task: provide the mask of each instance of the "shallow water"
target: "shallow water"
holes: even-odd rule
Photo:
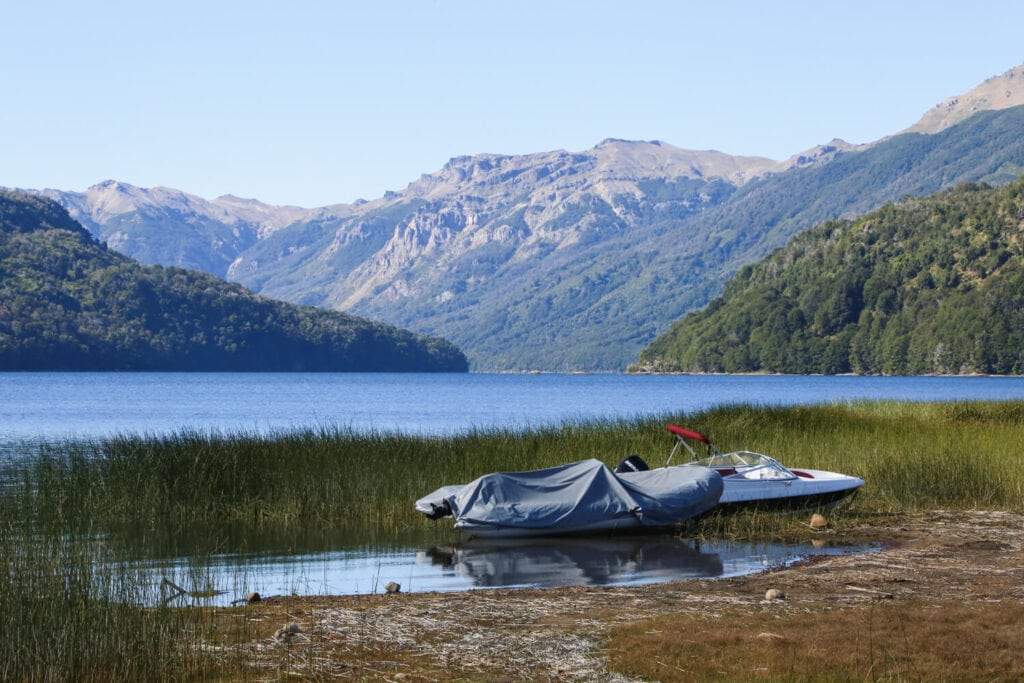
[[[167,600],[172,604],[225,605],[244,598],[252,590],[264,595],[341,595],[381,593],[388,582],[399,583],[403,592],[445,592],[492,588],[642,585],[682,579],[701,579],[743,575],[793,563],[814,555],[833,555],[878,550],[872,545],[745,543],[718,540],[701,541],[668,535],[644,535],[636,536],[534,539],[460,540],[449,544],[387,549],[370,548],[291,554],[220,554],[204,560],[192,556],[143,563],[156,585],[164,577],[191,592],[212,588],[223,592],[209,596],[182,595],[165,584],[152,601]]]

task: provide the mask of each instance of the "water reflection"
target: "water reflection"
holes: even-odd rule
[[[698,543],[671,537],[603,538],[508,539],[468,542],[460,546],[434,547],[420,553],[421,558],[428,560],[453,576],[467,579],[475,587],[519,587],[598,586],[688,578],[720,576],[725,568],[717,552],[702,551]]]
[[[356,547],[308,552],[266,551],[251,553],[222,553],[202,557],[192,554],[178,558],[152,558],[141,563],[157,585],[167,578],[192,593],[181,596],[182,604],[226,604],[245,597],[251,590],[268,595],[334,595],[380,593],[389,581],[401,584],[403,592],[446,592],[490,588],[639,585],[673,580],[737,576],[785,565],[811,555],[862,552],[877,549],[870,545],[827,545],[699,541],[671,536],[643,536],[438,542],[402,547]]]
[[[102,534],[103,541],[113,555],[130,560],[177,561],[184,557],[238,559],[244,563],[270,557],[275,562],[288,558],[309,558],[355,554],[386,555],[432,544],[444,544],[458,539],[457,532],[437,526],[432,528],[400,531],[383,531],[368,524],[336,528],[314,525],[275,526],[263,527],[240,523],[192,523],[180,526],[167,524],[155,525],[141,521],[122,525],[105,524]]]

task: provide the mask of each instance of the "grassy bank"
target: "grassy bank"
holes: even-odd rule
[[[705,432],[724,450],[746,449],[766,452],[793,466],[833,470],[863,477],[868,482],[847,514],[874,515],[933,509],[1020,509],[1024,504],[1024,461],[1018,451],[1024,440],[1024,402],[916,404],[865,402],[852,404],[776,408],[729,406],[688,415],[571,424],[528,431],[488,430],[450,436],[425,437],[312,430],[272,435],[220,435],[185,432],[158,438],[125,436],[95,443],[53,443],[21,455],[0,495],[0,511],[6,521],[0,532],[0,553],[9,560],[0,565],[0,677],[7,679],[199,678],[222,666],[201,654],[210,629],[202,612],[139,606],[145,588],[127,564],[96,562],[97,545],[74,540],[134,524],[171,537],[184,528],[232,526],[280,530],[351,527],[376,536],[432,523],[415,514],[411,502],[442,484],[468,481],[490,471],[534,469],[593,456],[613,465],[630,453],[640,454],[654,466],[663,464],[674,442],[663,426],[668,420]],[[711,519],[687,532],[708,534],[773,534],[794,521],[767,514]]]
[[[122,437],[90,444],[64,443],[44,446],[27,456],[16,485],[3,493],[2,502],[11,517],[27,515],[64,530],[86,519],[95,524],[145,521],[159,527],[225,523],[278,527],[319,525],[350,526],[382,532],[427,523],[414,512],[411,502],[440,485],[468,481],[486,472],[535,469],[593,456],[613,466],[631,452],[640,454],[654,466],[663,464],[673,443],[663,424],[673,421],[707,433],[724,450],[748,449],[767,453],[792,466],[832,470],[862,476],[867,482],[857,502],[857,510],[868,513],[935,508],[1018,508],[1024,499],[1024,466],[1017,446],[1024,441],[1024,402],[911,404],[886,402],[866,402],[852,404],[772,408],[744,406],[723,407],[691,415],[583,423],[526,431],[489,430],[451,436],[423,437],[324,430],[262,435],[216,435],[185,432],[160,438]]]

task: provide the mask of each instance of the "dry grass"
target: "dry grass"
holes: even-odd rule
[[[649,680],[715,680],[858,681],[886,680],[907,681],[1018,681],[1024,671],[1024,603],[1013,601],[967,604],[953,597],[937,601],[916,599],[904,602],[882,600],[844,609],[819,608],[805,611],[730,609],[714,616],[699,614],[665,615],[614,629],[610,634],[612,667],[625,674]]]

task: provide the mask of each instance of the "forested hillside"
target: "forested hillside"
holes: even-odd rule
[[[444,339],[426,337],[344,314],[270,300],[204,273],[177,268],[146,267],[99,244],[55,202],[18,193],[0,192],[0,370],[404,371],[467,371],[467,361],[460,351]]]
[[[758,264],[743,268],[726,286],[724,294],[700,311],[689,314],[640,354],[639,369],[659,371],[903,374],[1024,374],[1024,178],[1001,188],[969,183],[930,197],[893,203],[855,220],[830,221],[802,234]]]

